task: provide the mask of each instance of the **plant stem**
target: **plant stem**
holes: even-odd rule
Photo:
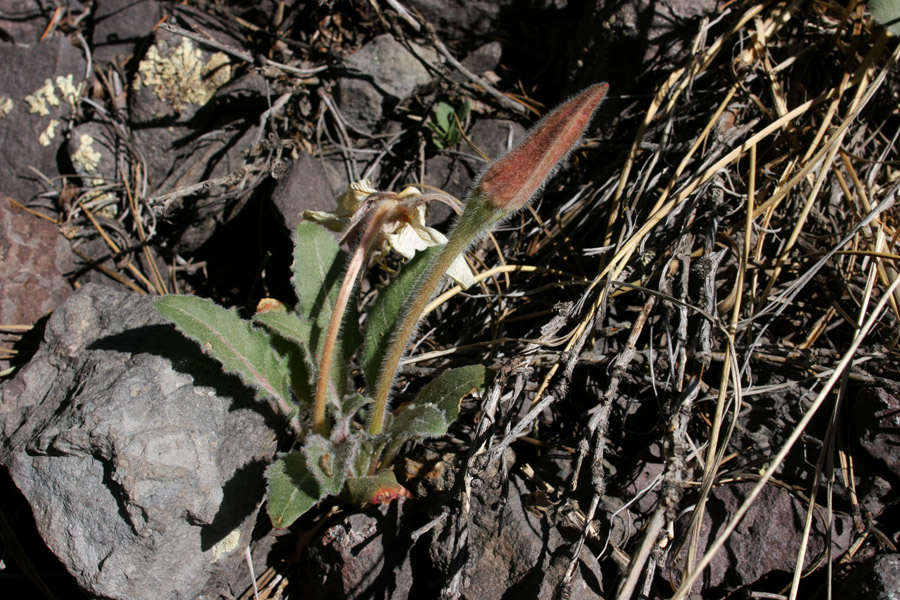
[[[484,201],[482,197],[476,194],[469,201],[465,209],[442,251],[434,258],[432,263],[419,278],[412,294],[407,301],[402,311],[380,371],[376,387],[375,403],[368,429],[371,434],[376,435],[382,431],[388,400],[396,372],[400,361],[418,322],[424,310],[446,272],[455,259],[480,235],[490,229],[492,225],[507,215],[508,211],[500,209]]]
[[[327,402],[327,393],[330,380],[330,374],[342,322],[359,273],[387,218],[393,209],[394,203],[387,201],[378,205],[350,259],[332,311],[320,360],[318,372],[314,406],[313,427],[316,433],[327,436],[328,429],[325,420],[325,410]]]

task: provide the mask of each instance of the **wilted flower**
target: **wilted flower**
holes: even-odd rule
[[[425,219],[425,204],[429,197],[423,194],[418,188],[410,186],[399,193],[376,191],[367,179],[351,183],[348,190],[336,199],[338,206],[335,212],[307,211],[303,213],[304,218],[316,222],[336,231],[343,231],[345,239],[355,234],[377,207],[389,202],[393,205],[382,227],[383,243],[374,253],[378,262],[392,249],[405,258],[412,259],[416,253],[433,246],[446,244],[447,238],[443,233],[427,225]],[[448,268],[447,275],[465,289],[475,283],[474,276],[462,254]]]

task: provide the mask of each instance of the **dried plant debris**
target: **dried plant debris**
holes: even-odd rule
[[[505,8],[442,16],[435,2],[392,0],[374,3],[154,5],[166,18],[115,60],[90,61],[89,14],[72,7],[43,18],[31,40],[45,67],[0,74],[21,87],[0,86],[0,132],[28,124],[0,155],[19,178],[9,197],[52,220],[80,256],[79,282],[92,278],[142,293],[193,292],[248,314],[263,296],[294,305],[289,234],[304,214],[335,213],[336,197],[353,182],[370,179],[373,189],[463,195],[473,179],[573,90],[608,79],[611,93],[586,137],[528,206],[466,251],[471,287],[447,283],[430,302],[394,380],[392,406],[402,409],[442,370],[479,363],[491,374],[481,395],[465,397],[448,435],[400,450],[395,474],[412,496],[398,510],[349,515],[332,502],[314,507],[294,526],[309,542],[303,569],[279,563],[259,580],[276,597],[293,598],[331,568],[320,557],[340,555],[340,576],[323,587],[361,596],[349,558],[358,544],[393,561],[367,590],[401,597],[412,589],[447,598],[468,598],[465,581],[493,581],[496,598],[526,590],[539,597],[826,597],[824,590],[886,575],[900,535],[890,516],[900,484],[897,429],[900,323],[897,142],[900,44],[858,1],[778,2],[628,3],[612,18],[605,3],[591,2],[583,16],[559,3],[529,3],[554,33],[517,39]],[[371,307],[406,259],[385,252],[357,283],[362,315]],[[456,203],[413,215],[420,230],[447,232]],[[367,376],[355,357],[345,367],[349,387],[362,390]],[[484,68],[465,60],[487,41],[496,46]],[[609,59],[590,62],[598,30]],[[401,538],[412,541],[384,554],[377,547]],[[527,550],[499,556],[507,538]],[[11,46],[1,50],[18,67],[25,58]],[[524,511],[529,525],[503,530]]]

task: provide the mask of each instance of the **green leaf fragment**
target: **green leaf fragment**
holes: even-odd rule
[[[192,296],[169,295],[156,300],[155,306],[160,313],[175,324],[176,328],[188,337],[199,343],[204,351],[222,364],[225,371],[236,374],[247,384],[254,388],[259,399],[275,398],[281,407],[291,407],[290,381],[287,355],[276,350],[271,334],[255,327],[239,317],[235,310],[222,308],[210,300]]]
[[[484,385],[486,370],[483,365],[471,365],[447,370],[432,381],[425,385],[416,397],[415,405],[434,405],[443,411],[449,424],[458,417],[460,400],[469,392]]]
[[[282,456],[267,468],[268,493],[267,510],[275,528],[284,528],[289,526],[318,502],[323,495],[321,488],[306,467],[306,457],[299,450]]]
[[[301,320],[309,323],[309,348],[316,359],[322,355],[328,325],[335,305],[345,269],[346,257],[331,233],[314,223],[302,222],[296,227],[292,282],[299,300],[296,312]],[[341,398],[349,392],[349,362],[361,341],[358,325],[358,310],[355,302],[350,302],[344,317],[330,378],[329,400],[335,405],[339,404]]]
[[[401,496],[410,498],[411,494],[405,488],[398,483],[392,470],[384,469],[370,476],[353,477],[346,481],[346,494],[349,501],[360,506],[364,506],[368,504],[378,504],[387,503]]]
[[[876,21],[885,27],[895,35],[900,35],[900,0],[869,0],[868,7]]]
[[[420,276],[441,250],[443,246],[434,246],[416,254],[414,258],[402,266],[397,276],[379,292],[378,296],[367,314],[367,325],[360,360],[364,376],[370,388],[374,386],[397,321],[407,298],[411,295]]]

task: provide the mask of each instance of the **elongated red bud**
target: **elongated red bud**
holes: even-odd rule
[[[520,144],[495,163],[483,174],[473,190],[473,197],[479,197],[487,204],[511,212],[521,209],[531,200],[554,170],[557,164],[565,158],[578,142],[587,128],[595,111],[607,93],[608,84],[602,83],[588,88],[557,108],[540,121]]]

